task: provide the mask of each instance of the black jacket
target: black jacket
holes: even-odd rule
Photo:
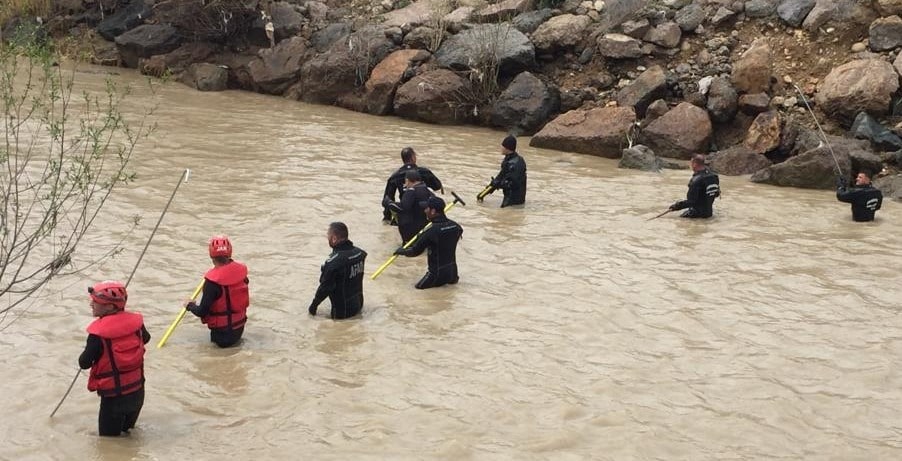
[[[391,216],[390,210],[387,204],[395,200],[396,192],[398,195],[399,201],[403,194],[406,173],[413,169],[417,169],[424,184],[435,192],[444,188],[441,182],[427,167],[419,167],[415,164],[405,164],[393,173],[388,179],[386,183],[383,199],[383,219],[390,220]]]
[[[687,196],[686,200],[678,201],[671,206],[671,210],[689,209],[680,216],[688,218],[710,218],[713,214],[713,205],[714,199],[720,196],[719,179],[718,175],[707,169],[705,169],[694,173],[689,182]]]
[[[882,202],[882,192],[870,185],[850,188],[842,187],[838,188],[836,194],[838,200],[843,202],[850,203],[854,221],[862,222],[874,220],[875,212],[881,208]]]
[[[491,185],[495,189],[502,188],[504,196],[501,207],[521,204],[525,203],[526,190],[527,186],[527,169],[525,161],[517,152],[507,153],[502,161],[499,173],[495,177]]]
[[[390,202],[389,207],[398,214],[398,227],[403,242],[407,242],[411,238],[425,226],[427,221],[423,206],[427,199],[434,195],[425,184],[421,182],[410,188],[406,188],[401,196],[400,202]]]
[[[352,317],[360,313],[364,300],[362,285],[363,281],[365,261],[367,253],[361,249],[354,246],[351,241],[347,240],[334,247],[331,254],[321,267],[320,283],[311,305],[314,309],[328,296],[331,302],[331,318],[340,319]]]
[[[430,286],[438,286],[450,283],[456,283],[458,279],[458,271],[456,261],[456,247],[462,235],[463,231],[460,225],[441,214],[433,220],[431,225],[409,248],[400,250],[396,254],[412,257],[418,256],[427,250],[428,273],[426,278],[430,278]]]

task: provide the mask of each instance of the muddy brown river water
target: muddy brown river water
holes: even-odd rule
[[[837,202],[832,193],[755,185],[742,178],[725,177],[712,221],[687,221],[672,215],[646,221],[685,194],[689,171],[645,172],[618,170],[615,161],[528,147],[528,138],[519,139],[530,172],[527,205],[520,209],[499,209],[500,192],[477,204],[474,197],[498,167],[501,132],[478,128],[433,126],[241,92],[200,93],[171,82],[153,96],[137,90],[137,103],[158,103],[159,132],[140,148],[133,165],[139,179],[119,191],[81,251],[97,256],[125,237],[125,251],[85,274],[55,280],[0,334],[0,410],[0,460],[222,460],[226,459],[443,460],[902,460],[902,206],[887,200],[875,223],[853,224],[848,206]],[[400,165],[399,152],[406,145],[453,190],[469,201],[449,214],[465,228],[458,252],[461,280],[457,286],[421,291],[412,288],[425,269],[425,258],[402,258],[375,280],[365,279],[365,310],[359,320],[329,321],[327,300],[316,319],[306,315],[328,249],[324,231],[331,220],[347,222],[353,242],[368,251],[368,275],[398,246],[398,231],[381,223],[380,199],[386,176]],[[108,440],[96,437],[98,397],[86,391],[84,374],[54,419],[47,417],[73,377],[91,317],[85,287],[97,279],[127,278],[183,169],[190,170],[129,288],[129,309],[140,311],[153,338],[146,355],[146,402],[137,427],[129,437]],[[209,344],[207,330],[195,318],[186,318],[163,349],[153,347],[208,267],[206,239],[217,232],[232,237],[235,258],[249,265],[252,302],[244,341],[240,348],[220,350]],[[104,68],[79,75],[88,89],[102,89]],[[126,234],[134,215],[143,218],[134,234]],[[123,71],[117,80],[139,82],[141,78]]]

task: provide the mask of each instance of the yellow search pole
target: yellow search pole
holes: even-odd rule
[[[187,308],[183,306],[180,312],[176,318],[166,331],[161,339],[157,345],[157,348],[162,348],[179,323],[180,323],[187,311]],[[196,288],[191,297],[189,301],[194,301],[199,295],[204,285],[205,281],[206,280],[202,280]]]

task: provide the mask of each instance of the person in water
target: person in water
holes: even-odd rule
[[[855,187],[851,188],[847,187],[846,179],[841,176],[837,178],[837,187],[836,196],[839,201],[851,204],[852,216],[854,221],[859,222],[874,221],[876,211],[880,209],[882,205],[882,192],[871,185],[871,176],[869,172],[860,171],[855,179]]]
[[[502,140],[501,147],[501,153],[505,156],[502,160],[499,173],[493,178],[490,183],[477,197],[478,202],[482,202],[485,196],[492,193],[498,189],[502,189],[504,197],[501,204],[502,208],[513,205],[525,204],[527,181],[527,169],[525,161],[521,155],[516,152],[517,142],[515,136],[509,135]]]
[[[417,155],[413,148],[406,147],[401,150],[401,157],[403,165],[390,175],[386,183],[383,199],[383,220],[396,226],[397,222],[393,218],[393,214],[388,204],[395,201],[396,193],[398,196],[398,200],[401,200],[405,186],[406,178],[406,173],[410,171],[417,171],[421,179],[426,186],[434,191],[443,193],[443,187],[442,183],[439,179],[430,169],[417,165]]]
[[[399,202],[390,202],[388,205],[391,210],[397,214],[398,229],[401,237],[402,243],[406,242],[415,235],[425,226],[427,219],[423,209],[423,205],[428,198],[434,195],[422,180],[417,170],[411,170],[404,174],[406,178],[404,191]]]
[[[456,249],[458,242],[461,238],[463,231],[460,225],[445,216],[445,201],[438,197],[431,197],[426,201],[425,212],[427,217],[431,223],[430,227],[421,234],[409,248],[400,247],[393,254],[411,257],[418,256],[428,249],[427,263],[428,267],[427,273],[414,285],[418,289],[423,289],[458,283],[459,279],[458,270],[456,262]]]
[[[88,391],[96,391],[101,398],[98,420],[99,436],[118,436],[134,427],[144,403],[144,366],[145,345],[151,338],[144,325],[142,314],[125,311],[127,293],[125,285],[117,281],[104,281],[95,284],[88,289],[92,313],[97,318],[87,328],[88,335],[86,345],[78,360],[80,369],[91,369],[87,385]]]
[[[347,226],[341,222],[334,222],[329,225],[326,236],[332,252],[322,265],[319,285],[313,300],[307,309],[311,316],[315,316],[320,303],[328,297],[331,303],[331,310],[330,315],[332,319],[344,319],[356,316],[361,312],[364,300],[363,291],[363,280],[365,264],[367,253],[354,245],[349,239],[349,232]]]
[[[717,174],[708,169],[706,165],[706,157],[702,154],[695,154],[690,161],[690,167],[693,173],[688,185],[687,199],[676,202],[669,207],[670,212],[685,209],[681,216],[685,218],[710,218],[713,214],[713,201],[720,196],[719,178]]]
[[[200,304],[189,302],[185,307],[206,324],[210,331],[210,340],[223,349],[238,344],[242,337],[247,319],[247,309],[249,305],[248,269],[245,265],[232,259],[232,244],[226,235],[216,235],[209,240],[208,252],[214,267],[207,271],[204,276],[203,292]]]

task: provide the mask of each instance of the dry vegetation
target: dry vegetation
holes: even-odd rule
[[[3,0],[0,4],[0,24],[4,23],[13,17],[18,16],[40,16],[45,17],[51,12],[52,0]]]

